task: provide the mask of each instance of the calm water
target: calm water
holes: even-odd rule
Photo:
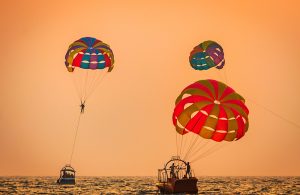
[[[55,183],[57,178],[55,177],[0,177],[0,194],[157,194],[157,190],[155,186],[156,177],[78,177],[77,182],[75,186],[58,185]],[[300,177],[200,177],[198,182],[199,194],[300,194]]]

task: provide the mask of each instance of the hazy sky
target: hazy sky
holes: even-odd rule
[[[300,128],[279,118],[259,105],[263,105],[300,126],[300,118],[298,110],[300,106],[300,60],[300,26],[299,1],[284,0],[280,1],[173,1],[71,1],[3,1],[0,6],[1,42],[0,55],[1,59],[0,86],[1,93],[0,130],[0,175],[57,175],[60,168],[69,160],[74,133],[74,124],[79,112],[79,103],[70,75],[64,66],[64,56],[70,43],[84,36],[95,37],[109,44],[115,53],[115,68],[104,80],[87,103],[86,112],[82,119],[72,165],[76,168],[78,175],[156,175],[159,168],[176,152],[175,135],[171,119],[175,99],[183,88],[195,81],[209,78],[224,81],[224,74],[216,70],[202,72],[193,70],[188,61],[189,53],[193,47],[205,40],[214,40],[220,43],[225,51],[227,83],[243,96],[250,111],[249,119],[250,125],[248,132],[242,139],[193,164],[196,175],[300,175]]]

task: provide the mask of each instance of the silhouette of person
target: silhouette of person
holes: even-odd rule
[[[175,171],[175,166],[173,162],[172,165],[170,167],[170,174],[171,178],[176,178]]]
[[[189,162],[187,162],[186,167],[186,175],[190,177],[191,177],[191,170]]]
[[[82,104],[80,105],[81,109],[81,113],[84,113],[85,105],[85,101],[80,103]]]
[[[64,170],[63,173],[62,177],[65,178],[67,177],[67,174]]]

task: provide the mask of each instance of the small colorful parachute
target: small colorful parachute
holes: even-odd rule
[[[70,45],[65,56],[65,64],[72,77],[80,100],[83,106],[87,98],[91,95],[94,90],[99,84],[107,73],[112,71],[114,64],[114,55],[109,45],[95,38],[89,37],[83,37]]]
[[[213,41],[205,41],[200,44],[193,49],[190,54],[189,60],[192,67],[196,70],[206,70],[215,67],[218,69],[222,69],[225,64],[224,53],[222,47],[217,43]]]
[[[65,64],[69,72],[73,72],[75,67],[79,67],[85,69],[101,69],[108,68],[109,73],[113,68],[114,60],[114,56],[112,51],[109,46],[101,41],[91,37],[85,37],[76,41],[70,45],[65,57]]]
[[[176,105],[173,114],[173,123],[178,133],[182,135],[191,132],[207,139],[211,139],[215,141],[220,142],[224,140],[229,141],[237,140],[244,136],[245,133],[248,129],[249,124],[248,117],[249,112],[247,107],[246,107],[244,98],[237,93],[231,88],[223,83],[215,80],[200,80],[190,85],[183,90],[176,100]]]

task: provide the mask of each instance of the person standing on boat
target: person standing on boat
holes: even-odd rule
[[[190,179],[191,175],[191,168],[189,162],[187,162],[186,167],[186,177],[187,175]]]
[[[173,162],[172,165],[170,167],[170,174],[171,178],[176,178],[175,171],[175,166]]]

